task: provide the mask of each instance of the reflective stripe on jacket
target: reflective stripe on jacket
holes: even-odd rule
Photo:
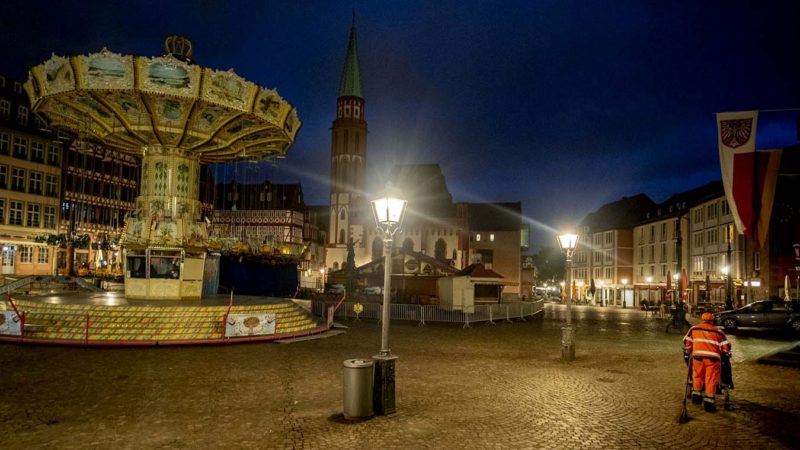
[[[705,322],[691,328],[688,332],[684,339],[684,347],[686,351],[693,355],[691,356],[720,358],[720,353],[730,353],[731,347],[725,334],[717,327],[711,324]]]

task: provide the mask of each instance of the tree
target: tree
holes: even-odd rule
[[[563,279],[565,268],[565,258],[560,249],[553,246],[544,246],[534,257],[534,263],[537,267],[538,281]]]
[[[350,240],[347,245],[347,254],[345,267],[346,285],[346,292],[351,293],[355,292],[355,278],[356,274],[355,259],[354,243]]]

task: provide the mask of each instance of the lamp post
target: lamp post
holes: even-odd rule
[[[675,287],[675,291],[677,292],[677,302],[675,298],[673,298],[673,303],[680,303],[682,299],[680,285],[679,287],[678,282],[680,278],[680,274],[676,272],[672,276]]]
[[[626,291],[626,286],[628,282],[628,278],[622,278],[621,281],[623,286],[622,293],[622,308],[625,309],[626,307],[626,295],[625,297]]]
[[[651,296],[651,284],[653,280],[653,276],[649,276],[645,278],[648,284],[648,293],[647,297],[648,305],[650,304]]]
[[[726,265],[720,269],[723,276],[725,280],[725,310],[732,310],[731,288],[729,283],[730,277],[730,268]]]
[[[568,288],[566,299],[567,303],[566,324],[562,329],[562,361],[572,361],[575,357],[575,346],[573,332],[571,325],[571,269],[572,257],[576,248],[579,235],[567,233],[558,236],[558,241],[560,246],[566,257],[566,270],[565,282]]]
[[[326,269],[327,268],[324,267],[320,268],[320,269],[322,285],[321,292],[325,293],[325,279]]]
[[[600,294],[601,300],[600,298],[601,307],[605,307],[605,292],[604,288],[605,282],[603,279],[599,280],[600,290]]]
[[[383,233],[385,262],[384,267],[384,286],[382,312],[381,348],[378,355],[372,356],[375,362],[373,392],[373,408],[376,414],[383,415],[391,414],[396,412],[395,401],[395,362],[397,357],[391,354],[388,344],[390,317],[391,319],[390,308],[393,236],[401,226],[407,202],[387,185],[387,191],[383,197],[372,200],[372,208],[377,227]]]

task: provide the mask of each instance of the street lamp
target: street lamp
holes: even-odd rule
[[[650,304],[651,296],[651,284],[653,280],[653,276],[649,276],[645,278],[648,284],[648,293],[647,297],[648,305]]]
[[[396,413],[395,400],[395,364],[396,356],[392,355],[388,345],[390,315],[391,276],[393,237],[401,226],[407,202],[387,185],[387,190],[383,197],[372,200],[372,208],[377,227],[383,233],[385,262],[384,267],[384,284],[382,314],[381,348],[378,355],[372,356],[375,362],[374,375],[373,396],[374,410],[376,414],[384,415]]]
[[[325,290],[325,275],[326,271],[325,267],[320,268],[320,269],[322,284],[322,291],[324,294]]]
[[[560,246],[566,257],[566,271],[565,282],[568,287],[567,299],[566,325],[562,329],[562,360],[567,361],[572,361],[575,357],[575,346],[573,332],[571,325],[571,300],[572,295],[571,288],[571,269],[572,257],[578,242],[578,235],[567,233],[558,236],[558,241]]]
[[[625,293],[626,295],[626,286],[628,282],[628,278],[622,278],[621,281],[623,285],[622,294],[622,308],[625,309],[626,307],[626,298]]]
[[[681,296],[681,290],[679,284],[678,286],[678,282],[680,278],[680,274],[676,272],[672,276],[675,287],[675,291],[677,292],[677,302],[676,302],[674,297],[673,299],[673,303],[678,303],[680,303],[682,299]]]
[[[721,267],[721,271],[725,280],[725,310],[732,310],[733,308],[732,306],[731,291],[729,283],[730,277],[729,275],[730,269],[728,265]]]
[[[601,307],[605,307],[605,292],[604,288],[605,282],[603,279],[599,280],[600,290],[600,297],[601,297],[600,301]]]

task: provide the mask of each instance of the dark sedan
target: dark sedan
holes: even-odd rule
[[[786,302],[778,300],[766,300],[755,302],[733,310],[716,313],[714,317],[714,323],[722,327],[726,330],[734,330],[740,327],[750,327],[789,328],[796,332],[800,332],[800,302]]]

